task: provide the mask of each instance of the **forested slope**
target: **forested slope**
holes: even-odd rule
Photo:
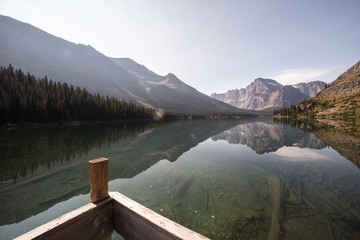
[[[54,82],[46,77],[37,80],[33,75],[23,73],[21,70],[14,70],[11,65],[8,68],[0,67],[0,122],[4,123],[25,121],[28,122],[47,122],[70,121],[93,120],[112,120],[135,119],[152,119],[154,115],[154,110],[135,105],[134,103],[122,101],[112,97],[111,98],[102,96],[98,93],[94,94],[89,93],[85,88],[75,87],[66,83]]]

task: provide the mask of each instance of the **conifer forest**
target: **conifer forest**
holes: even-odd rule
[[[59,82],[54,82],[46,77],[41,78],[37,78],[29,73],[26,74],[19,69],[15,70],[10,64],[9,67],[0,67],[0,123],[6,123],[29,122],[41,122],[39,123],[70,121],[109,120],[142,119],[152,119],[154,114],[154,110],[137,105],[131,102],[127,102],[113,97],[102,96],[98,93],[94,94],[90,93],[84,88],[77,87]]]

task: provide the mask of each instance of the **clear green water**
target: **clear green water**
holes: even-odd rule
[[[212,239],[360,239],[360,169],[352,162],[335,151],[336,146],[328,146],[312,133],[265,119],[249,119],[238,121],[199,121],[158,124],[137,122],[96,124],[6,130],[0,132],[0,239],[10,239],[89,202],[88,161],[99,157],[109,157],[109,191],[118,191],[157,212]]]

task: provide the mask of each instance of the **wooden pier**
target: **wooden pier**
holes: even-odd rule
[[[117,192],[108,192],[108,159],[102,158],[89,161],[89,170],[91,190],[90,197],[92,202],[77,209],[16,238],[16,240],[27,240],[32,239],[37,240],[48,239],[53,240],[76,239],[97,239],[110,240],[114,230],[126,239],[199,239],[203,240],[207,238],[164,217]]]

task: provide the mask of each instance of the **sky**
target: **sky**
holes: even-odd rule
[[[75,43],[90,45],[100,52],[110,57],[128,57],[160,75],[165,75],[170,72],[176,75],[179,79],[206,94],[226,92],[231,89],[244,88],[258,77],[275,79],[283,85],[318,80],[332,82],[341,74],[360,60],[360,0],[75,0],[0,0],[0,14],[28,23],[54,35]]]

